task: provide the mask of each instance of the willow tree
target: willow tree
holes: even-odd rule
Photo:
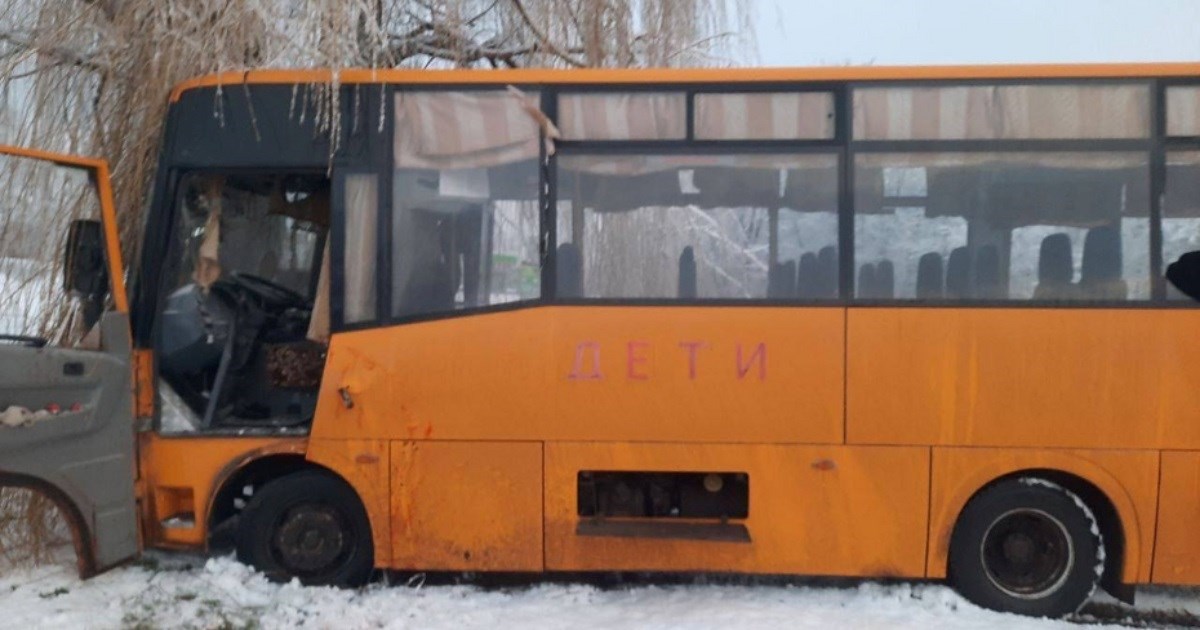
[[[199,74],[264,67],[317,68],[378,67],[581,67],[688,66],[727,63],[728,55],[747,42],[748,20],[743,0],[0,0],[0,142],[102,156],[111,162],[125,248],[132,254],[153,169],[169,91],[177,82]],[[337,90],[326,90],[327,98],[336,98]]]
[[[201,74],[268,67],[313,68],[341,68],[432,67],[516,68],[521,67],[651,67],[725,64],[749,39],[747,0],[0,0],[0,143],[105,157],[110,163],[126,260],[135,257],[171,88],[180,81]],[[63,233],[36,212],[54,212],[53,204],[28,202],[29,178],[9,162],[0,163],[0,187],[7,207],[0,207],[0,313],[23,314],[25,331],[63,340],[70,325],[71,307],[34,304],[57,279]],[[0,491],[0,557],[36,558],[66,533],[50,517],[46,501],[35,495]],[[337,86],[328,84],[308,94],[324,112],[336,111]]]

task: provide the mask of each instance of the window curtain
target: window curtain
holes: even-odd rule
[[[832,94],[822,92],[796,93],[755,93],[697,94],[695,98],[695,119],[694,130],[696,138],[706,140],[756,140],[829,139],[834,137],[834,108]]]
[[[512,91],[491,90],[478,92],[446,91],[398,92],[395,101],[395,168],[445,169],[485,168],[535,158],[539,155],[539,123],[529,112],[538,108],[538,94],[519,94]]]
[[[602,141],[641,140],[677,140],[686,138],[686,96],[682,93],[601,93],[597,94],[562,94],[558,102],[558,126],[564,139]]]
[[[855,90],[853,100],[854,138],[863,140],[1039,139],[1096,138],[1116,139],[1149,137],[1150,129],[1150,89],[1143,85],[1058,85],[1050,86],[1008,85],[911,88],[861,88]]]

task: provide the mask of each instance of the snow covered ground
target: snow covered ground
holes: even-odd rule
[[[0,576],[0,628],[418,628],[794,628],[1069,628],[1080,622],[1102,626],[1130,623],[1157,627],[1200,624],[1200,591],[1157,591],[1144,596],[1136,611],[1112,605],[1093,606],[1076,623],[1022,618],[977,609],[941,585],[913,583],[787,583],[777,580],[696,579],[681,583],[639,581],[615,585],[610,579],[601,584],[527,579],[502,585],[464,585],[442,576],[438,585],[415,577],[406,583],[378,584],[356,591],[272,583],[228,557],[206,558],[155,553],[134,564],[81,583],[67,564],[15,571]]]

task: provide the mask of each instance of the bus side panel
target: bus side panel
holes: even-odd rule
[[[1100,448],[1200,448],[1200,424],[1194,420],[1200,407],[1195,391],[1200,382],[1200,335],[1200,311],[1135,309],[851,308],[848,313],[847,404],[847,435],[849,443]]]
[[[407,441],[391,443],[393,563],[394,568],[461,571],[543,571],[542,486],[542,443],[532,442],[471,442]]]
[[[928,578],[943,578],[946,574],[950,539],[959,514],[973,495],[992,481],[1021,471],[1052,470],[1068,473],[1093,484],[1112,502],[1124,532],[1126,550],[1121,581],[1128,584],[1150,582],[1155,537],[1155,521],[1158,499],[1159,457],[1156,451],[1096,451],[976,448],[933,448],[931,489]]]
[[[602,307],[560,308],[553,350],[553,387],[558,399],[558,413],[549,434],[567,440],[711,442],[718,443],[741,442],[842,443],[844,435],[844,308]]]
[[[1163,452],[1162,457],[1161,498],[1159,502],[1159,523],[1154,562],[1153,582],[1165,584],[1200,584],[1200,518],[1200,452]]]
[[[325,440],[315,439],[308,443],[307,459],[333,471],[351,486],[364,506],[371,526],[375,565],[381,567],[390,566],[391,556],[390,484],[389,443],[383,440]]]
[[[733,444],[546,443],[546,569],[554,570],[734,571],[760,573],[796,573],[855,576],[923,577],[927,513],[929,450],[922,448]],[[627,471],[745,472],[749,478],[749,514],[743,523],[750,533],[750,543],[665,539],[582,536],[575,533],[582,517],[578,516],[577,474],[584,470]]]
[[[312,434],[314,438],[424,440],[510,440],[842,443],[843,439],[844,308],[787,308],[612,306],[577,307],[540,307],[435,320],[333,335]]]
[[[312,428],[313,439],[476,439],[543,439],[544,417],[552,415],[547,388],[551,371],[548,361],[553,319],[547,309],[525,309],[516,311],[457,317],[332,334]]]
[[[154,433],[139,433],[139,463],[144,486],[147,490],[143,498],[142,527],[147,547],[180,548],[203,548],[207,542],[209,513],[214,495],[225,481],[245,464],[264,456],[282,454],[303,456],[308,439],[301,437],[241,437],[193,435],[164,437]]]

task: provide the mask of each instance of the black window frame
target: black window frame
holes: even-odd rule
[[[553,275],[543,292],[545,302],[561,305],[622,306],[805,306],[828,307],[845,306],[847,294],[841,270],[844,260],[841,245],[846,227],[847,202],[845,146],[849,129],[844,113],[848,93],[845,82],[827,81],[797,82],[773,82],[750,83],[599,84],[560,86],[546,86],[546,92],[555,104],[560,93],[619,93],[642,92],[657,93],[684,92],[686,100],[686,138],[677,140],[557,140],[555,158],[560,155],[722,155],[823,154],[836,156],[838,169],[837,202],[839,256],[838,295],[828,299],[784,298],[741,299],[733,298],[560,298],[555,294],[556,282]],[[702,94],[778,93],[829,93],[834,97],[834,137],[822,139],[751,140],[696,140],[694,133],[695,95]],[[552,265],[557,246],[557,164],[549,173],[551,179],[547,221],[552,238],[547,253]],[[546,114],[557,124],[557,110]]]
[[[834,158],[838,181],[836,209],[839,249],[842,238],[845,193],[841,185],[846,166],[843,152],[830,146],[807,146],[814,142],[827,145],[829,141],[783,141],[791,146],[786,149],[779,147],[779,142],[773,141],[764,146],[760,142],[740,141],[719,141],[719,146],[702,150],[694,147],[695,143],[672,142],[672,147],[665,147],[661,141],[646,142],[638,141],[636,146],[627,146],[633,142],[614,146],[611,142],[595,143],[578,142],[558,149],[557,156],[640,156],[644,155],[667,156],[691,156],[808,155],[826,156]],[[688,299],[658,297],[654,298],[579,297],[559,298],[556,294],[552,301],[557,304],[574,305],[719,305],[784,306],[835,306],[843,304],[845,296],[841,282],[840,249],[837,294],[830,298],[804,298],[800,297],[782,298],[722,298],[700,297]],[[557,228],[557,201],[556,197],[551,223]],[[557,238],[552,251],[557,252]],[[655,145],[652,149],[641,145]]]
[[[889,87],[942,87],[1020,85],[1145,85],[1149,99],[1150,127],[1145,138],[1114,138],[923,140],[855,140],[851,132],[847,142],[847,155],[851,187],[854,182],[853,172],[858,154],[885,153],[1085,153],[1140,152],[1146,154],[1149,174],[1148,191],[1151,293],[1147,299],[1130,300],[1078,300],[1072,301],[962,298],[928,299],[876,299],[852,297],[846,305],[853,306],[968,308],[972,307],[1013,308],[1095,309],[1100,308],[1160,308],[1167,303],[1161,267],[1161,215],[1159,204],[1161,187],[1155,184],[1161,173],[1161,146],[1163,94],[1158,79],[1150,77],[1107,77],[1103,78],[1033,78],[857,81],[847,83],[849,97],[841,116],[853,118],[853,91],[858,88]],[[854,264],[853,206],[851,206],[851,226],[846,240],[838,245],[851,257],[848,276],[841,281],[854,287]]]
[[[1154,127],[1155,150],[1152,159],[1151,187],[1152,199],[1151,263],[1156,266],[1154,279],[1156,292],[1154,298],[1160,307],[1177,308],[1200,308],[1200,303],[1190,299],[1171,300],[1167,298],[1163,244],[1162,222],[1167,182],[1167,155],[1174,152],[1200,151],[1200,136],[1171,136],[1167,134],[1167,90],[1171,87],[1200,87],[1200,77],[1166,77],[1155,80]]]
[[[334,236],[331,252],[331,332],[354,331],[410,323],[508,311],[546,304],[547,281],[553,282],[553,258],[547,249],[552,241],[553,223],[548,230],[545,199],[549,197],[547,163],[552,164],[553,156],[546,156],[544,133],[539,134],[539,176],[538,180],[539,216],[539,255],[541,259],[541,290],[538,298],[496,304],[422,313],[395,315],[392,306],[392,277],[394,249],[391,237],[394,207],[395,137],[395,97],[398,92],[503,92],[511,86],[526,92],[539,92],[543,113],[547,108],[546,86],[540,84],[500,82],[496,83],[454,83],[384,84],[383,107],[383,125],[370,133],[377,137],[367,159],[349,162],[339,170],[348,173],[376,173],[379,177],[378,242],[376,278],[377,295],[375,319],[348,323],[344,319],[344,278],[340,277],[344,258],[345,215],[338,187],[338,165],[334,165],[334,195],[331,232]]]
[[[348,324],[340,320],[341,299],[337,270],[331,287],[334,332],[556,305],[625,306],[743,306],[942,308],[1167,309],[1200,307],[1190,301],[1167,301],[1162,259],[1162,198],[1165,176],[1165,157],[1167,150],[1200,149],[1200,137],[1167,137],[1165,133],[1165,88],[1174,85],[1200,85],[1195,77],[1036,77],[929,79],[774,81],[761,82],[679,83],[464,83],[443,82],[386,86],[381,149],[372,153],[381,184],[380,221],[391,229],[395,93],[399,91],[475,91],[504,90],[511,84],[525,92],[538,91],[543,112],[551,122],[558,122],[558,95],[580,93],[683,92],[686,100],[686,138],[673,140],[556,140],[554,153],[547,153],[543,142],[539,157],[538,195],[540,211],[539,250],[541,266],[541,292],[538,298],[501,304],[401,316],[390,314],[391,266],[390,232],[380,237],[379,316],[375,321]],[[1042,152],[1102,153],[1145,152],[1149,170],[1149,220],[1151,292],[1149,299],[1064,301],[995,299],[872,299],[855,297],[854,206],[855,160],[859,154],[932,152],[993,153]],[[838,297],[818,300],[799,298],[727,299],[560,298],[556,295],[558,162],[559,155],[687,154],[779,154],[824,153],[838,156]],[[1130,84],[1147,86],[1151,128],[1145,138],[988,139],[978,140],[857,140],[853,138],[853,89],[865,87],[936,87],[1006,85],[1076,85]],[[832,138],[795,140],[696,140],[694,131],[695,95],[732,93],[813,92],[832,93],[834,101],[834,133]],[[333,238],[331,267],[336,270],[340,237]],[[331,234],[341,234],[340,217],[335,211]]]
[[[393,123],[389,108],[393,89],[387,85],[353,85],[342,91],[342,124],[354,125],[341,131],[344,142],[329,164],[330,194],[329,256],[330,260],[329,295],[330,332],[379,327],[384,321],[385,305],[390,303],[390,287],[386,264],[390,264],[391,241],[390,236],[391,213],[390,192],[392,181],[391,157]],[[375,278],[376,304],[375,317],[352,323],[344,322],[345,306],[345,203],[344,186],[346,175],[371,174],[377,176],[376,249],[377,262],[387,263],[377,265]],[[374,123],[382,119],[382,125]]]
[[[330,307],[331,329],[338,329],[376,326],[384,319],[381,315],[387,311],[390,304],[390,287],[384,283],[384,265],[378,263],[390,260],[390,204],[384,203],[385,186],[390,184],[391,178],[375,166],[361,165],[334,166],[331,179],[330,206],[331,225],[330,270]],[[346,281],[345,274],[346,232],[346,178],[355,175],[375,175],[377,192],[376,227],[376,256],[377,266],[375,270],[375,316],[353,322],[347,322],[345,318],[346,303],[345,299]],[[389,301],[386,305],[384,299]]]

